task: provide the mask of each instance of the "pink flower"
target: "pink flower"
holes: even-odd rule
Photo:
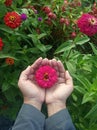
[[[81,32],[89,36],[91,36],[97,33],[97,18],[96,18],[92,15],[88,14],[84,14],[78,19],[77,24],[80,29]]]
[[[52,19],[56,19],[57,17],[55,13],[51,12],[49,13],[48,14],[48,18]]]
[[[58,78],[57,73],[55,69],[48,65],[44,65],[46,66],[42,66],[36,71],[35,76],[36,81],[40,87],[46,88],[50,88],[51,87],[56,83]]]
[[[0,51],[1,51],[4,45],[4,44],[2,40],[2,38],[0,38]]]

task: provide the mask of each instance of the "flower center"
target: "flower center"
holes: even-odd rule
[[[95,25],[96,21],[96,19],[94,18],[90,18],[89,20],[92,25]]]
[[[45,73],[44,76],[44,80],[48,80],[49,78],[49,77],[48,73]]]
[[[10,19],[13,23],[15,21],[16,17],[14,16],[10,16]]]

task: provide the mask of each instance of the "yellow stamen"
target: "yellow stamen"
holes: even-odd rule
[[[49,77],[48,73],[45,73],[44,76],[44,80],[48,80],[49,78]]]
[[[96,19],[94,18],[90,18],[89,20],[92,25],[95,25],[96,21]]]
[[[15,16],[10,16],[10,19],[12,22],[16,19]]]

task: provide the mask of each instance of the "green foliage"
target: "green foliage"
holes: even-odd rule
[[[37,58],[41,57],[53,58],[60,59],[63,63],[65,68],[68,69],[73,78],[74,82],[74,91],[71,96],[67,101],[67,105],[77,130],[97,130],[97,33],[95,36],[89,37],[81,33],[76,24],[76,20],[81,16],[82,12],[87,13],[92,11],[92,5],[94,1],[93,0],[89,1],[88,0],[84,0],[80,6],[77,5],[77,2],[82,2],[79,0],[68,0],[68,4],[64,4],[62,0],[37,0],[32,2],[31,0],[13,0],[12,5],[8,7],[4,4],[5,0],[0,1],[0,36],[4,44],[3,48],[0,51],[0,115],[8,116],[13,119],[15,119],[19,109],[22,103],[22,97],[17,85],[18,79],[20,74],[27,66],[32,64]],[[15,29],[10,28],[5,25],[4,21],[4,17],[6,13],[12,11],[18,12],[20,14],[24,13],[27,15],[27,19],[23,21],[19,27]],[[50,23],[47,23],[48,16],[42,10],[45,5],[51,8],[53,13],[55,13],[57,18],[50,21]],[[66,18],[69,22],[64,24],[60,23],[60,18],[62,17]],[[7,58],[10,58],[14,60],[14,64],[9,65],[6,61]],[[46,109],[44,106],[43,112],[46,114]],[[43,18],[40,22],[38,18]],[[75,36],[72,35],[73,31],[75,34]]]

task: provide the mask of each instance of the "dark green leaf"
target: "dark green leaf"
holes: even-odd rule
[[[45,45],[42,44],[38,38],[37,35],[31,34],[30,34],[27,36],[31,37],[33,42],[35,46],[36,47],[43,52],[46,52],[46,48]]]
[[[72,40],[68,40],[70,41],[67,41],[63,43],[56,49],[55,54],[58,54],[69,50],[75,47],[75,45],[74,45]]]
[[[93,94],[94,96],[95,92],[89,92],[91,93],[87,92],[87,94],[86,92],[83,98],[82,103],[83,104],[87,102],[93,102]]]
[[[81,37],[79,36],[75,38],[74,43],[77,45],[82,45],[88,42],[90,39],[89,37],[85,36]]]
[[[72,74],[74,78],[76,78],[83,86],[81,87],[85,87],[85,89],[89,91],[92,85],[89,80],[85,77],[81,76],[83,75],[78,75]]]
[[[17,58],[9,54],[6,54],[0,53],[0,59],[7,58],[11,58],[15,60],[19,60]]]
[[[89,111],[85,117],[85,118],[92,117],[95,115],[97,116],[97,102],[96,105],[92,107],[90,111]]]
[[[89,42],[90,46],[91,46],[93,51],[96,56],[97,54],[97,48],[94,44]]]

